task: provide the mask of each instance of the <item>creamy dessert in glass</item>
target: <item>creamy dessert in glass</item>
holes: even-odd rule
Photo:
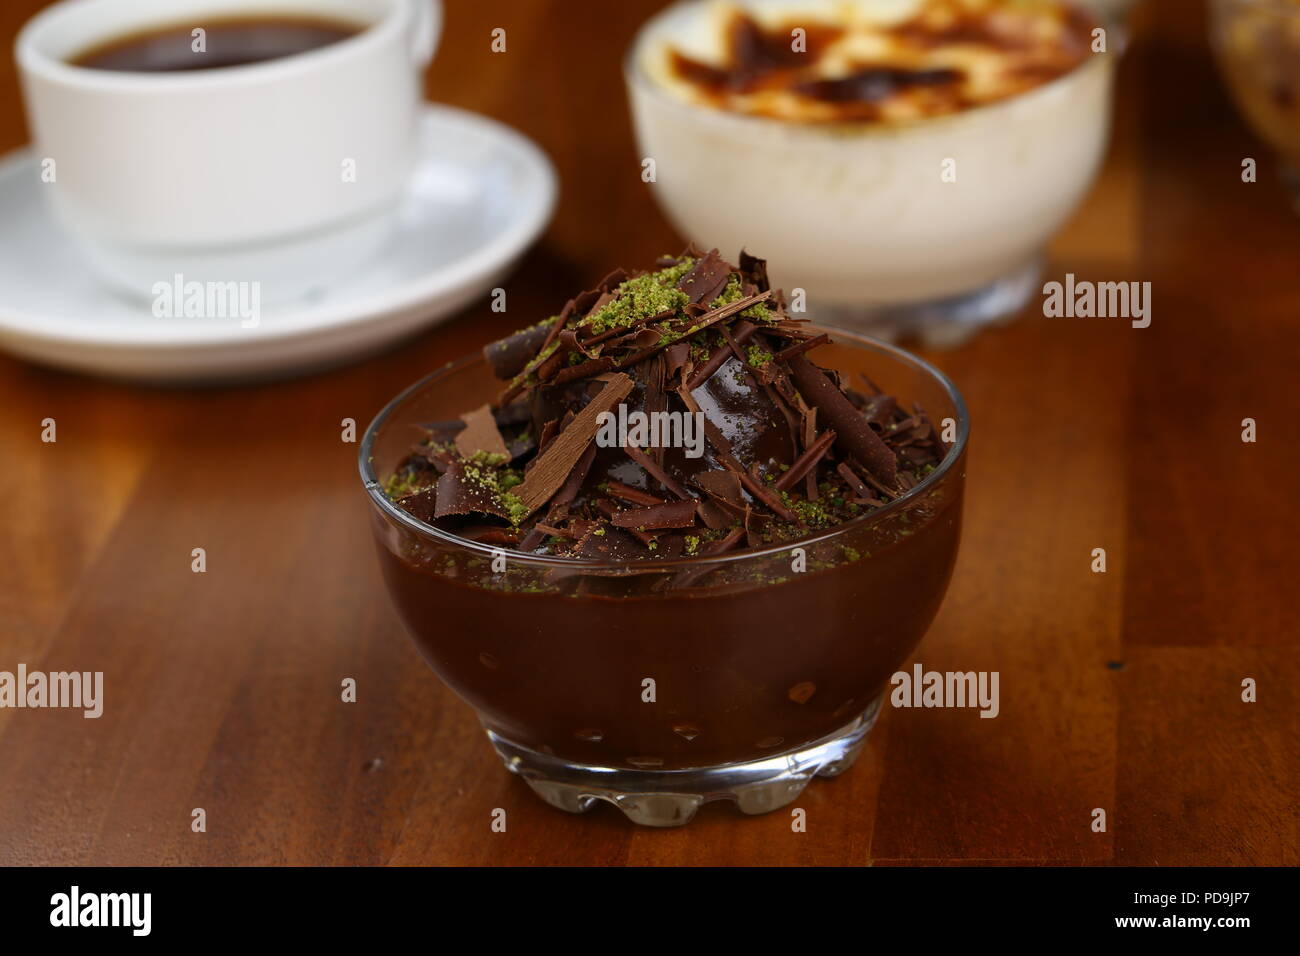
[[[1112,78],[1121,40],[1094,5],[1063,0],[848,0],[802,3],[785,0],[707,1],[674,4],[641,29],[624,64],[634,123],[650,188],[678,230],[701,245],[738,248],[747,242],[766,251],[775,286],[805,290],[808,309],[822,321],[882,333],[917,332],[932,340],[961,338],[972,327],[1015,312],[1037,289],[1038,266],[1046,243],[1079,203],[1094,177],[1108,139]]]

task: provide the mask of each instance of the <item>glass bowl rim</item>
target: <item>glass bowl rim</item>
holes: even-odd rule
[[[718,117],[723,122],[735,122],[755,129],[763,127],[797,130],[801,134],[812,136],[820,135],[837,141],[895,136],[930,130],[941,124],[955,123],[1007,110],[1083,76],[1096,62],[1116,64],[1127,48],[1129,38],[1120,18],[1108,10],[1096,7],[1084,0],[1064,0],[1071,5],[1084,6],[1113,43],[1103,56],[1093,55],[1065,73],[1015,95],[938,116],[893,123],[854,121],[823,122],[799,124],[776,117],[743,113],[693,102],[674,96],[647,74],[640,55],[654,25],[685,9],[703,6],[709,0],[676,0],[646,18],[637,29],[624,55],[622,71],[628,91],[637,89],[688,112]],[[796,0],[790,0],[791,7],[797,5]],[[781,0],[768,0],[775,4]]]
[[[378,434],[393,413],[413,395],[474,364],[486,363],[481,351],[471,353],[435,369],[401,391],[378,412],[365,431],[358,454],[359,473],[370,500],[384,515],[416,534],[489,559],[504,552],[512,563],[544,568],[637,574],[697,567],[713,567],[766,558],[823,543],[891,517],[940,483],[964,455],[970,428],[970,416],[964,399],[949,377],[925,359],[888,342],[848,330],[811,324],[808,328],[829,334],[832,344],[849,343],[855,348],[871,350],[913,367],[936,381],[952,403],[957,417],[957,438],[938,467],[912,488],[883,507],[810,536],[783,543],[717,555],[701,554],[663,560],[612,562],[560,556],[530,554],[462,538],[424,522],[399,507],[386,496],[373,467],[372,450]]]

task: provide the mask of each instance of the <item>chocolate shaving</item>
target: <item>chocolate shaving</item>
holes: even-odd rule
[[[739,508],[743,505],[743,498],[741,492],[741,483],[736,474],[730,471],[722,470],[713,470],[700,473],[693,478],[692,482],[708,494]]]
[[[585,361],[575,366],[570,366],[558,372],[555,376],[551,384],[558,385],[595,375],[602,372],[608,371],[615,367],[615,361],[607,357]]]
[[[895,401],[891,396],[877,395],[865,401],[862,411],[869,423],[877,425],[884,429],[894,414],[897,406]]]
[[[490,456],[498,456],[505,461],[511,460],[512,456],[498,429],[491,407],[485,404],[478,408],[461,416],[465,426],[456,436],[455,445],[458,452],[465,458],[471,458],[480,453],[484,453]]]
[[[656,462],[639,449],[631,445],[622,447],[624,452],[666,488],[681,499],[693,499],[689,492],[677,482]]]
[[[543,544],[547,536],[546,532],[535,525],[524,537],[519,543],[518,547],[522,551],[528,552],[535,551],[539,546]]]
[[[817,431],[816,420],[816,409],[799,402],[802,412],[802,436],[805,449],[810,448],[816,440]],[[812,468],[807,472],[805,494],[809,501],[816,501],[819,497],[816,468]]]
[[[898,494],[898,488],[891,489],[882,483],[864,466],[854,458],[849,457],[847,461],[850,466],[861,478],[881,492],[888,498],[892,498]]]
[[[829,430],[821,435],[789,468],[774,484],[776,491],[786,491],[807,475],[827,453],[836,438],[836,432]]]
[[[697,503],[697,511],[700,518],[707,527],[712,530],[722,530],[732,526],[738,516],[731,511],[716,499],[707,499]]]
[[[772,404],[782,415],[785,419],[791,444],[791,456],[797,456],[799,452],[799,439],[801,435],[800,418],[783,398],[778,390],[770,385],[764,385],[763,390]]]
[[[739,267],[742,273],[746,275],[754,285],[757,291],[764,292],[770,290],[770,285],[767,272],[766,261],[750,254],[742,249],[739,255]]]
[[[670,346],[664,350],[665,370],[665,379],[666,385],[674,383],[679,378],[680,374],[685,368],[690,359],[690,343],[686,341],[680,341]]]
[[[685,535],[669,532],[656,534],[654,538],[656,547],[652,551],[653,557],[658,560],[671,560],[682,557],[685,552]]]
[[[431,486],[413,494],[407,495],[397,499],[396,504],[418,519],[427,523],[433,520],[436,515],[436,509],[437,493],[436,486]]]
[[[595,445],[589,445],[583,453],[560,489],[552,500],[552,507],[566,505],[576,498],[596,457],[596,449]]]
[[[716,248],[700,258],[692,268],[684,274],[677,284],[677,288],[687,294],[689,303],[711,303],[722,293],[732,272],[731,266],[722,260]]]
[[[796,386],[809,404],[817,407],[837,433],[839,441],[847,452],[855,456],[887,487],[897,486],[897,464],[894,454],[874,431],[863,416],[832,382],[825,372],[813,365],[803,355],[796,355],[788,363]]]
[[[457,459],[439,479],[436,488],[435,518],[443,518],[448,516],[474,514],[489,514],[509,520],[510,514],[497,493],[491,486],[470,477],[470,469],[481,473],[479,466],[468,465]]]
[[[608,494],[616,498],[638,504],[649,505],[664,504],[663,499],[641,489],[636,488],[615,480],[608,480],[605,485]]]
[[[549,525],[539,521],[534,527],[538,531],[548,536],[577,540],[582,536],[575,529],[563,528],[557,526]]]
[[[736,470],[737,477],[751,495],[771,510],[786,520],[793,522],[798,520],[795,514],[787,508],[778,496],[764,485],[763,481],[742,470]],[[728,462],[728,467],[735,467],[732,463]]]
[[[613,516],[611,520],[614,525],[624,528],[646,530],[688,527],[694,525],[696,518],[696,503],[692,499],[657,504],[642,508],[624,510]]]
[[[786,361],[795,356],[829,342],[829,336],[823,333],[812,337],[804,339],[778,352],[774,357],[778,361]]]
[[[728,359],[733,355],[732,342],[724,340],[723,344],[714,349],[707,359],[691,376],[687,384],[687,388],[692,391],[699,387],[716,373]],[[732,336],[736,344],[744,344],[756,332],[756,326],[750,323],[737,323],[737,327]],[[740,360],[745,361],[742,353]]]
[[[632,391],[633,381],[629,376],[622,375],[606,385],[599,395],[588,404],[565,430],[546,448],[515,493],[530,515],[548,501],[559,489],[599,430],[598,417],[602,412],[612,411]]]
[[[837,463],[836,470],[841,476],[857,493],[860,498],[869,498],[873,497],[870,491],[848,464],[844,462]]]
[[[383,486],[406,512],[464,538],[524,551],[618,563],[687,556],[706,559],[693,568],[657,582],[654,589],[694,587],[720,566],[707,558],[740,548],[782,547],[877,508],[922,483],[949,451],[919,406],[912,412],[868,381],[863,394],[846,388],[840,374],[813,364],[805,356],[830,340],[826,333],[786,314],[781,292],[771,290],[763,261],[743,254],[739,270],[694,247],[653,273],[611,273],[597,287],[568,300],[559,316],[488,345],[484,358],[508,383],[497,407],[481,406],[455,421],[423,425],[422,437]],[[610,593],[600,576],[556,567],[541,579],[575,596]],[[633,438],[626,447],[601,447],[601,413],[615,413]],[[677,442],[702,425],[704,448]],[[713,308],[724,291],[737,301]],[[741,315],[762,301],[762,313]]]
[[[551,443],[559,432],[560,426],[560,422],[558,418],[554,418],[547,421],[542,427],[538,448],[540,453],[545,453]],[[537,463],[538,458],[533,458],[526,467],[530,469]]]
[[[423,463],[432,467],[439,475],[445,472],[453,457],[447,451],[428,445],[423,445],[413,452],[411,464],[415,465],[422,458]]]
[[[577,557],[589,560],[601,560],[611,562],[618,562],[643,559],[645,553],[644,549],[633,536],[624,530],[606,526],[592,530],[579,542],[576,552]]]
[[[745,528],[739,527],[732,531],[725,537],[707,546],[704,550],[706,554],[720,554],[733,549],[740,541],[746,535]]]

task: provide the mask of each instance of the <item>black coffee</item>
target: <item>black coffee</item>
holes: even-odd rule
[[[281,15],[230,19],[183,25],[178,24],[141,31],[98,44],[68,60],[74,65],[103,70],[135,72],[164,72],[206,70],[259,63],[313,50],[338,42],[361,32],[364,26],[341,21]],[[200,38],[195,35],[197,29],[204,30]]]

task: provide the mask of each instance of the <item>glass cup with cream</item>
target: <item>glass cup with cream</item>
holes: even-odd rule
[[[643,164],[659,204],[683,235],[705,246],[764,248],[776,286],[805,291],[808,309],[822,320],[884,334],[917,333],[932,341],[958,341],[976,327],[1016,311],[1035,293],[1043,248],[1085,195],[1100,164],[1109,130],[1111,85],[1122,38],[1105,28],[1101,8],[1068,0],[849,0],[822,2],[709,0],[676,4],[649,20],[635,39],[624,68]]]

